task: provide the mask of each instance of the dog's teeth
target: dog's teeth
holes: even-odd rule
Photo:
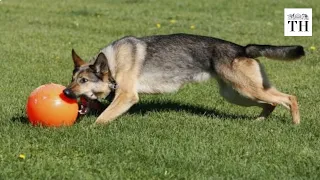
[[[89,109],[89,108],[83,105],[80,105],[80,109],[79,112],[78,110],[79,114],[83,115],[88,113]]]

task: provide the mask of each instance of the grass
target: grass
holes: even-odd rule
[[[320,179],[320,145],[319,96],[320,56],[319,5],[317,0],[295,1],[246,0],[242,1],[218,1],[124,0],[113,1],[91,0],[47,1],[37,0],[24,1],[14,0],[1,0],[0,5],[0,45],[1,68],[0,101],[0,179]],[[114,40],[126,35],[142,36],[156,34],[166,34],[181,32],[213,36],[229,40],[244,45],[250,43],[273,44],[301,44],[306,48],[307,56],[300,61],[288,63],[261,58],[273,83],[282,91],[298,95],[302,121],[300,126],[292,126],[289,112],[280,106],[267,121],[252,121],[253,117],[261,111],[257,108],[245,108],[229,104],[219,96],[216,81],[211,81],[204,84],[189,84],[176,94],[153,95],[141,95],[141,101],[131,111],[105,127],[90,128],[97,116],[86,116],[72,127],[56,128],[33,127],[26,122],[25,105],[28,96],[32,90],[43,84],[52,82],[67,85],[72,73],[71,49],[74,48],[85,59],[92,57],[98,50]],[[283,37],[283,11],[284,7],[313,7],[313,37]],[[19,157],[20,153],[25,155],[25,159]],[[317,50],[311,50],[310,46],[315,46]]]

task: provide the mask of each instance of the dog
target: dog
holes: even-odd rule
[[[67,96],[71,98],[84,97],[93,102],[106,97],[112,92],[114,92],[114,99],[110,104],[98,117],[95,123],[100,124],[106,124],[110,122],[127,111],[135,104],[139,101],[139,93],[147,93],[151,94],[176,92],[185,84],[191,82],[202,82],[214,77],[219,85],[220,94],[229,102],[235,104],[246,107],[253,106],[261,107],[262,111],[256,119],[265,119],[271,114],[277,105],[281,105],[290,110],[293,124],[300,124],[300,118],[297,99],[296,96],[283,93],[272,86],[267,77],[264,66],[255,58],[262,57],[287,61],[295,60],[305,55],[303,47],[299,45],[291,46],[281,46],[250,44],[243,46],[224,40],[216,38],[204,36],[187,34],[173,34],[169,35],[159,35],[143,37],[139,37],[127,36],[113,42],[101,50],[92,60],[87,63],[79,57],[72,48],[72,56],[74,67],[72,81],[63,92]]]

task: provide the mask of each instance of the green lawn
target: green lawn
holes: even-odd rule
[[[1,0],[0,5],[0,66],[2,70],[0,88],[0,179],[320,179],[320,123],[319,119],[320,55],[320,6],[318,0],[294,1],[260,0],[206,0],[186,0],[182,1],[162,0],[84,0],[53,1],[45,0]],[[300,44],[305,47],[307,55],[302,60],[288,63],[261,59],[274,85],[281,91],[297,95],[301,112],[301,124],[297,126],[292,125],[290,113],[282,107],[278,107],[267,121],[254,121],[253,118],[261,112],[259,108],[245,108],[230,104],[220,97],[215,80],[202,84],[189,84],[176,94],[152,95],[141,95],[141,101],[131,111],[105,127],[90,127],[97,117],[93,115],[85,117],[73,126],[62,128],[48,128],[34,127],[27,123],[25,108],[27,98],[31,91],[40,85],[52,82],[65,85],[70,82],[73,65],[71,59],[71,49],[75,48],[79,55],[88,60],[107,44],[125,35],[143,36],[147,35],[176,33],[179,32],[191,33],[218,37],[244,45],[249,43],[272,44]],[[285,7],[313,7],[313,37],[283,37],[283,12]],[[25,154],[25,159],[18,157]],[[309,49],[315,45],[316,50]]]

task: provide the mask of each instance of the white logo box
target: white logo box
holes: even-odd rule
[[[312,8],[285,8],[284,11],[284,36],[312,36]]]

